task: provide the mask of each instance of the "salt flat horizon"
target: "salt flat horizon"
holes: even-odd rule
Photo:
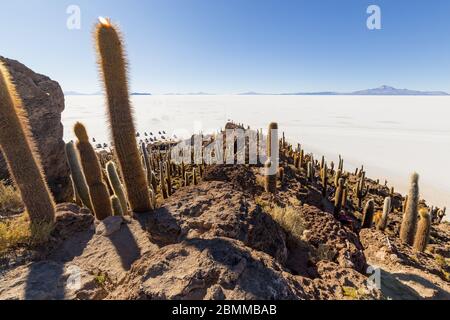
[[[431,205],[450,206],[450,171],[440,169],[443,161],[450,158],[450,127],[448,123],[450,112],[450,96],[322,96],[238,95],[152,95],[150,96],[132,96],[136,128],[140,132],[156,132],[164,130],[171,136],[185,137],[198,132],[210,133],[220,130],[229,119],[249,125],[253,128],[266,128],[270,121],[278,122],[280,130],[285,132],[287,139],[293,143],[301,143],[308,152],[312,152],[318,157],[324,154],[327,160],[336,162],[339,154],[344,157],[346,170],[351,171],[363,164],[369,178],[387,180],[389,186],[393,185],[398,192],[406,193],[409,185],[409,175],[416,170],[420,175],[421,196]],[[95,137],[97,141],[109,143],[104,96],[66,96],[66,109],[63,113],[64,137],[66,141],[73,139],[72,127],[77,120],[85,124],[91,137]]]

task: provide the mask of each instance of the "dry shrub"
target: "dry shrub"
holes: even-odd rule
[[[53,229],[53,224],[46,223],[38,224],[31,224],[27,213],[22,214],[22,215],[0,221],[0,254],[11,248],[14,248],[22,246],[33,247],[45,243],[49,238],[50,234]]]
[[[22,200],[19,193],[13,186],[9,185],[4,181],[0,181],[0,215],[7,215],[16,214],[24,211],[24,207]]]

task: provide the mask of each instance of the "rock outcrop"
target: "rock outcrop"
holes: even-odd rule
[[[8,67],[19,94],[28,113],[30,126],[41,158],[47,180],[50,188],[57,202],[62,202],[71,200],[72,196],[72,191],[69,173],[69,169],[65,159],[63,135],[63,127],[61,123],[61,114],[64,109],[64,96],[61,88],[57,82],[52,80],[46,76],[36,73],[17,61],[5,58],[0,56],[0,60]],[[7,179],[9,175],[5,161],[2,155],[0,155],[0,179]]]

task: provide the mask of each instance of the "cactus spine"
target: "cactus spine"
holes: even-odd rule
[[[74,131],[78,139],[76,146],[78,150],[83,170],[89,189],[90,197],[94,213],[98,220],[102,220],[112,215],[112,209],[109,192],[105,183],[102,178],[102,170],[100,166],[99,161],[93,148],[89,141],[89,139],[85,127],[80,123],[75,123]]]
[[[65,146],[66,157],[68,162],[71,173],[73,183],[74,187],[74,190],[84,206],[88,207],[92,212],[93,210],[89,194],[89,190],[87,184],[86,179],[83,173],[79,159],[73,142],[68,142]]]
[[[120,202],[121,207],[123,212],[126,213],[128,208],[127,204],[126,195],[122,184],[120,179],[115,165],[114,162],[110,161],[106,164],[106,167],[108,179],[113,190],[114,194],[118,199]]]
[[[377,225],[377,229],[383,231],[384,231],[387,225],[388,214],[390,213],[391,207],[391,197],[386,197],[384,201],[383,212],[378,224]]]
[[[374,202],[371,198],[366,204],[365,209],[364,207],[363,218],[361,228],[371,228],[373,223],[374,209]]]
[[[135,212],[143,212],[150,211],[151,207],[147,181],[140,158],[135,135],[136,131],[134,127],[128,90],[126,70],[126,64],[123,51],[123,46],[122,41],[115,27],[106,19],[102,19],[96,29],[96,41],[100,68],[102,72],[103,80],[106,91],[109,118],[115,150],[127,192],[129,202],[131,209]]]
[[[414,238],[416,230],[417,222],[418,211],[419,193],[419,188],[418,184],[419,176],[417,173],[413,173],[411,177],[410,187],[407,200],[406,209],[403,215],[403,218],[400,230],[400,238],[402,242],[411,245],[414,243]]]
[[[23,107],[22,102],[17,93],[7,68],[0,61],[0,148],[3,152],[10,172],[19,190],[32,224],[36,226],[43,224],[53,224],[55,217],[55,204],[46,182],[39,156],[35,151],[35,146],[28,123],[26,112]]]

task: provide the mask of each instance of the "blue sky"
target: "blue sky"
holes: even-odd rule
[[[347,91],[376,87],[385,84],[403,88],[450,91],[450,0],[371,0],[291,0],[129,0],[125,1],[103,0],[0,0],[0,55],[19,60],[35,70],[59,81],[65,91],[95,92],[100,88],[92,37],[92,30],[98,16],[107,16],[120,25],[125,37],[130,67],[131,87],[133,91],[145,91],[154,93],[189,92],[233,93],[250,91],[275,92],[320,91],[326,90]],[[368,30],[366,26],[367,7],[373,3],[381,7],[382,30]],[[73,3],[81,8],[81,30],[68,30],[66,8]]]

